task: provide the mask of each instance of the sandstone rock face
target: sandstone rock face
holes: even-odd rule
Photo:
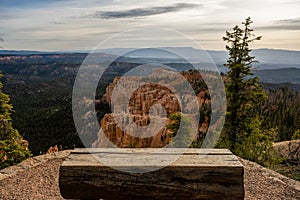
[[[121,129],[114,120],[112,114],[106,114],[102,120],[101,119],[101,124],[102,130],[107,138],[115,145],[119,147],[127,147],[138,148],[145,147],[143,148],[152,147],[162,147],[164,146],[171,140],[169,132],[166,128],[164,128],[158,132],[155,136],[147,138],[141,138],[135,137],[125,133],[125,132],[121,130]],[[111,146],[107,143],[108,142],[100,137],[99,137],[97,141],[93,144],[93,147],[107,147]],[[139,123],[142,124],[140,123],[147,120],[140,120]],[[132,116],[123,116],[127,118]]]
[[[56,144],[54,147],[50,147],[47,151],[46,154],[49,154],[54,153],[59,151],[58,147]]]
[[[167,78],[162,75],[157,78],[159,74],[163,74],[158,70],[153,72],[157,81],[151,81],[146,84],[139,85],[139,80],[135,77],[131,77],[123,82],[120,77],[116,77],[110,85],[106,88],[106,92],[101,100],[110,104],[114,109],[114,113],[107,114],[102,118],[100,123],[103,132],[106,137],[111,142],[119,147],[162,147],[169,143],[172,139],[172,135],[171,131],[167,129],[166,125],[172,121],[167,116],[171,114],[181,112],[181,107],[184,107],[184,113],[194,113],[197,109],[209,108],[210,106],[210,98],[207,89],[203,85],[203,79],[199,73],[190,73],[188,72],[182,73],[182,76],[189,81],[194,91],[198,92],[194,98],[198,107],[193,104],[193,98],[188,95],[182,95],[182,97],[174,93],[172,89],[177,88],[177,91],[185,90],[183,80],[177,78],[171,74]],[[153,121],[157,121],[163,122],[164,126],[156,128],[154,136],[152,133],[151,137],[147,137],[147,133],[146,129],[137,135],[130,134],[125,127],[132,123],[140,127],[147,127]],[[199,131],[204,134],[207,131],[210,119],[207,113],[201,119],[199,126]],[[103,138],[103,135],[99,133],[98,140],[93,143],[93,147],[106,147],[110,146],[108,140]],[[181,98],[179,102],[178,98]]]
[[[277,150],[280,156],[284,159],[288,159],[290,162],[295,163],[300,163],[300,140],[292,140],[290,141],[286,141],[274,143],[274,145],[273,145],[276,151]]]
[[[21,139],[21,142],[20,143],[22,147],[26,150],[28,150],[29,142],[27,140]]]

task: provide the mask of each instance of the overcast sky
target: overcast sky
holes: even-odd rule
[[[113,35],[132,28],[149,26],[154,27],[164,27],[181,32],[197,42],[205,49],[223,50],[225,45],[222,39],[226,30],[230,30],[234,25],[238,24],[251,15],[256,35],[262,35],[263,39],[252,46],[254,48],[267,48],[300,50],[300,0],[200,0],[192,0],[188,1],[176,0],[171,1],[157,0],[146,1],[138,0],[111,0],[51,0],[0,0],[0,36],[5,41],[0,43],[4,49],[51,50],[82,50],[93,49],[102,41]],[[187,44],[178,42],[179,38],[171,38],[162,33],[161,40],[168,40],[176,46],[186,46]],[[132,47],[136,41],[132,39],[122,43],[121,47]],[[136,39],[143,36],[136,35]]]

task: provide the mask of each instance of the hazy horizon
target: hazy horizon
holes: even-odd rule
[[[118,49],[123,49],[122,47],[120,48],[119,48],[115,47],[117,48],[99,49],[71,49],[53,50],[34,49],[3,49],[5,48],[0,49],[0,51],[29,51],[46,52],[50,52],[48,53],[54,52],[63,53],[74,52],[79,53],[84,52],[101,50]],[[284,51],[293,51],[300,52],[300,48],[299,50],[288,49],[284,49],[268,48],[260,47],[262,48],[253,48],[252,51],[261,50],[265,50]],[[198,49],[193,47],[187,46],[180,46],[178,47],[170,47],[173,48],[193,48],[197,50],[210,51],[219,51],[226,52],[226,50],[224,49]],[[156,47],[159,48],[170,48],[166,46],[167,47]],[[126,47],[123,48],[126,49],[128,48]],[[128,47],[129,50],[131,48],[129,47]],[[152,48],[156,48],[154,47],[149,47]]]

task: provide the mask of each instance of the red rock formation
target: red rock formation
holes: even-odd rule
[[[106,114],[102,119],[100,123],[103,131],[107,138],[114,144],[120,147],[162,147],[172,140],[170,131],[165,127],[160,130],[158,130],[155,136],[147,138],[141,138],[135,137],[124,132],[121,128],[125,126],[119,127],[113,116],[122,118],[122,124],[126,124],[131,120],[139,126],[147,126],[150,122],[149,111],[152,106],[158,104],[162,105],[168,115],[173,113],[180,112],[180,105],[176,96],[171,90],[164,86],[165,77],[160,77],[163,79],[156,84],[152,83],[142,85],[130,95],[129,107],[129,112],[109,114]],[[136,81],[134,80],[127,82],[120,82],[120,77],[116,77],[110,85],[106,88],[106,92],[102,99],[103,102],[111,103],[114,90],[117,85],[121,84],[127,87],[135,87]],[[201,81],[203,82],[201,75],[196,73],[183,73],[183,77],[190,81],[191,85],[197,87]],[[197,95],[197,97],[199,108],[205,104],[210,104],[210,100],[208,98],[208,90],[201,90]],[[125,110],[127,101],[125,97],[126,93],[118,93],[115,104]],[[102,139],[99,133],[98,141],[94,142],[93,147],[104,147],[109,146],[106,140]],[[207,131],[210,119],[206,115],[204,122],[199,126],[199,131],[203,132]],[[188,97],[183,98],[184,104],[188,110],[194,111],[196,108],[187,106],[191,98],[187,96]],[[180,80],[170,77],[171,83],[168,84],[176,86],[180,84]],[[166,116],[163,120],[168,124],[170,121]]]
[[[21,146],[25,149],[23,150],[28,150],[29,142],[27,140],[21,139],[20,145],[21,143]]]
[[[59,151],[58,147],[56,144],[54,147],[50,147],[47,151],[46,154],[49,154],[54,153]]]

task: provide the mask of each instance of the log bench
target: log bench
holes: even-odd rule
[[[244,199],[244,186],[243,182],[244,168],[235,155],[226,149],[188,149],[183,155],[179,155],[177,151],[170,151],[157,153],[150,149],[120,149],[114,148],[108,149],[100,148],[89,151],[86,149],[75,149],[66,159],[60,167],[59,184],[61,195],[66,199],[128,199],[210,199],[228,199],[232,200],[239,199]],[[154,153],[156,158],[163,159],[168,156],[179,156],[178,159],[169,165],[158,170],[144,173],[129,173],[122,170],[120,171],[105,165],[97,160],[97,156],[107,157],[110,159],[131,159],[135,156],[153,156]],[[138,166],[130,166],[117,166],[125,169],[129,167],[140,167]]]

